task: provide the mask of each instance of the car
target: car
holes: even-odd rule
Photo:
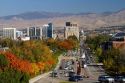
[[[69,73],[67,71],[65,74],[65,77],[68,77],[69,75]]]
[[[98,77],[98,81],[101,83],[114,83],[114,78],[112,76],[106,75],[102,75]]]
[[[74,72],[74,69],[69,69],[69,72]]]
[[[68,61],[66,62],[67,66],[72,65],[72,61]]]
[[[69,77],[69,81],[73,81],[77,82],[78,81],[83,80],[83,77],[79,75],[77,75]]]
[[[69,66],[68,68],[69,70],[73,70],[74,69],[73,66]]]
[[[69,77],[75,76],[77,74],[75,72],[71,71],[69,73]]]
[[[51,74],[51,77],[58,77],[58,73],[55,71],[54,70]]]
[[[92,58],[92,55],[90,55],[90,58]]]
[[[66,67],[65,66],[64,70],[68,70],[70,68]]]
[[[117,76],[115,76],[114,79],[116,83],[125,83],[125,76],[119,75]]]

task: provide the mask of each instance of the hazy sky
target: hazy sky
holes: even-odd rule
[[[98,12],[113,11],[117,11],[122,9],[125,8],[125,0],[0,0],[0,16],[12,15],[15,14],[27,12],[32,11],[40,11],[57,12],[63,12],[72,13],[89,12]]]

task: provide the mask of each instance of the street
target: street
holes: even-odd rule
[[[43,78],[42,78],[36,82],[34,83],[58,83],[65,82],[76,83],[73,81],[75,81],[78,83],[98,83],[98,78],[100,75],[104,75],[105,73],[104,68],[103,70],[102,65],[98,65],[95,61],[92,52],[91,54],[91,50],[85,47],[84,40],[80,40],[80,49],[76,51],[69,51],[62,56],[60,60],[60,64],[56,65],[58,66],[58,70],[56,67],[56,70],[51,73]],[[76,75],[80,76],[82,78],[81,80],[76,79],[72,79],[72,76],[76,76]],[[54,75],[51,74],[54,73]],[[75,80],[79,80],[77,81]]]
[[[77,63],[74,57],[69,57],[71,56],[67,57],[63,56],[60,64],[61,68],[57,69],[58,76],[56,77],[53,76],[52,78],[50,73],[49,75],[48,75],[43,78],[42,78],[36,82],[34,83],[58,83],[66,81],[69,81],[68,72],[69,70],[72,71],[76,72],[77,68],[76,70]],[[91,62],[89,66],[88,64],[86,68],[81,68],[81,76],[83,76],[83,80],[76,82],[79,83],[97,83],[98,81],[98,76],[101,75],[105,74],[105,73],[102,68],[101,66],[91,65],[92,64]],[[64,64],[70,61],[74,60],[74,64],[67,63],[71,66],[69,67],[73,67],[73,70],[71,70],[64,66],[68,64]],[[75,82],[70,82],[73,83]],[[86,77],[87,76],[89,77]]]

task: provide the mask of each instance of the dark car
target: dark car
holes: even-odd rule
[[[75,76],[77,74],[74,72],[70,71],[69,73],[69,77]]]
[[[102,75],[98,77],[98,81],[101,83],[114,83],[114,78],[108,75]]]
[[[83,80],[83,77],[78,75],[73,76],[69,77],[69,81],[73,81],[77,82],[78,81]]]
[[[115,78],[114,78],[116,83],[125,83],[125,76],[121,76],[117,75],[119,76],[115,76]]]
[[[51,77],[58,77],[58,73],[55,71],[54,70],[51,74]]]

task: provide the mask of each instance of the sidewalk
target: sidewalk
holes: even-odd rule
[[[46,73],[45,73],[35,77],[29,80],[29,83],[34,83],[38,80],[47,76],[48,74],[49,76],[49,73],[53,72],[51,71]]]
[[[39,80],[39,79],[44,78],[49,75],[52,71],[49,71],[49,72],[39,75],[29,80],[29,83],[34,83]],[[58,58],[58,60],[59,60],[57,65],[55,69],[55,70],[58,69],[61,62],[62,55],[61,54]]]

